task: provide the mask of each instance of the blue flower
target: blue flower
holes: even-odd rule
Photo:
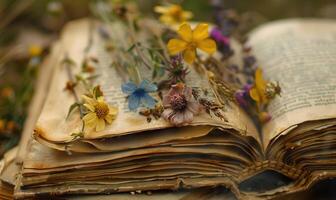
[[[152,108],[156,105],[156,100],[147,93],[149,93],[157,91],[157,87],[156,85],[151,83],[147,80],[143,80],[138,87],[135,83],[131,82],[126,83],[121,86],[122,90],[122,92],[129,95],[128,98],[128,106],[131,111],[135,111],[140,105],[144,105],[145,107]]]

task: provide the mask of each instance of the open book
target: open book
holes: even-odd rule
[[[30,142],[15,192],[17,199],[42,195],[59,194],[137,192],[167,189],[192,188],[223,185],[230,188],[238,197],[263,197],[289,193],[306,189],[320,179],[336,176],[336,136],[335,132],[336,118],[336,67],[336,22],[327,20],[304,20],[296,19],[270,23],[250,32],[250,44],[267,78],[280,82],[283,92],[268,106],[273,119],[258,129],[248,115],[233,102],[227,107],[224,114],[226,121],[206,114],[199,115],[187,126],[175,127],[161,119],[148,122],[146,118],[128,110],[124,95],[121,91],[121,84],[128,80],[112,63],[129,59],[120,51],[106,52],[105,38],[98,32],[104,24],[87,20],[76,21],[69,24],[63,32],[61,40],[55,45],[51,55],[49,64],[54,66],[53,76],[47,97],[33,135],[35,140]],[[99,77],[96,81],[100,84],[108,102],[120,108],[118,116],[104,131],[88,131],[80,138],[73,134],[81,131],[80,113],[74,113],[68,117],[69,107],[74,103],[74,96],[63,90],[69,78],[69,67],[64,66],[64,58],[70,58],[75,63],[71,67],[70,77],[80,71],[82,60],[88,55],[93,56],[99,61],[96,69]],[[132,44],[127,27],[116,21],[109,29],[111,40],[120,48],[128,49]],[[187,82],[195,88],[205,88],[212,89],[205,74],[191,67]],[[161,28],[146,21],[136,37],[144,44]],[[140,72],[143,77],[150,77],[144,65]],[[268,184],[259,191],[257,185],[265,183],[265,176]],[[251,186],[251,181],[261,181]]]

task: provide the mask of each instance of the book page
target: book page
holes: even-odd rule
[[[99,34],[99,23],[95,22],[93,27],[89,25],[90,20],[85,19],[70,23],[63,32],[60,43],[62,44],[62,54],[66,55],[74,61],[75,65],[71,67],[73,74],[79,73],[84,56],[84,51],[88,44],[90,31],[92,31],[91,47],[87,54],[98,59],[98,65],[96,70],[99,76],[96,81],[100,84],[105,95],[106,101],[110,104],[118,107],[119,111],[118,115],[114,122],[103,131],[98,132],[92,131],[85,133],[85,139],[91,139],[107,137],[111,137],[143,131],[155,130],[173,126],[161,118],[148,123],[146,117],[142,116],[137,113],[128,111],[126,95],[121,92],[121,84],[127,82],[129,77],[123,77],[116,68],[110,65],[116,61],[128,60],[124,57],[127,52],[120,52],[119,46],[124,46],[126,51],[133,44],[129,37],[129,32],[118,23],[112,24],[111,36],[116,49],[111,53],[105,51],[105,44]],[[66,118],[69,108],[75,101],[74,97],[69,92],[63,91],[68,79],[65,67],[61,65],[62,60],[59,60],[53,75],[50,89],[45,104],[36,126],[37,134],[38,135],[52,142],[69,142],[74,138],[71,134],[81,131],[81,123],[79,113],[75,111],[67,120]],[[218,126],[224,128],[233,129],[259,140],[258,134],[252,122],[242,110],[237,105],[233,104],[228,107],[224,114],[228,121],[226,122],[217,118],[210,116],[204,112],[196,117],[190,125],[194,126],[203,125],[209,125]],[[198,73],[191,67],[187,82],[193,87],[206,88],[210,86],[205,74]],[[152,75],[144,67],[139,69],[143,78]],[[78,89],[78,97],[82,94]],[[143,38],[140,34],[137,38]]]
[[[280,133],[297,124],[307,121],[336,118],[336,21],[331,20],[303,19],[294,19],[275,22],[263,26],[252,32],[250,43],[266,78],[270,80],[279,82],[282,90],[281,96],[272,101],[268,107],[273,119],[263,127],[263,133],[265,144]]]

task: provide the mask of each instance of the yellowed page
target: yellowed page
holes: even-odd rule
[[[260,65],[263,70],[266,77],[271,80],[279,81],[282,89],[281,97],[277,97],[269,106],[269,111],[273,118],[263,129],[264,140],[266,144],[280,133],[292,126],[306,121],[332,118],[336,118],[336,20],[303,19],[290,19],[264,25],[252,32],[250,43]]]
[[[100,72],[98,81],[101,85],[107,101],[112,105],[118,106],[119,113],[115,121],[103,131],[98,132],[92,131],[85,133],[85,139],[90,139],[115,136],[148,130],[152,130],[170,127],[172,126],[162,119],[154,120],[149,124],[144,116],[128,111],[126,97],[121,91],[121,84],[127,81],[113,68],[111,68],[111,63],[121,58],[104,51],[104,44],[98,33],[98,23],[94,23],[94,26],[90,26],[89,20],[81,20],[70,23],[65,29],[60,42],[62,46],[62,53],[67,55],[77,64],[71,68],[75,74],[79,71],[84,55],[84,50],[87,46],[90,30],[93,31],[92,46],[88,55],[96,57],[99,61],[99,65],[96,71]],[[64,91],[64,87],[68,79],[65,67],[58,63],[56,67],[47,99],[36,127],[38,135],[50,141],[59,142],[67,142],[73,139],[72,133],[81,131],[81,124],[79,114],[73,114],[67,121],[66,118],[69,107],[74,101],[74,97],[70,94]],[[254,126],[244,112],[235,105],[232,105],[225,113],[228,123],[210,116],[204,113],[195,118],[191,125],[210,125],[219,126],[223,128],[232,128],[258,139],[258,135]],[[123,45],[128,47],[132,44],[129,40],[128,31],[116,24],[112,28],[111,35],[114,39],[115,45]],[[194,87],[206,88],[210,86],[204,74],[198,74],[191,68],[188,82]],[[141,72],[144,77],[149,74],[142,68]]]

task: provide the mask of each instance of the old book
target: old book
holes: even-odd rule
[[[149,124],[145,117],[135,114],[127,109],[124,95],[121,91],[121,85],[127,78],[110,64],[116,61],[125,61],[129,58],[121,51],[107,52],[105,40],[98,31],[104,24],[88,20],[81,20],[70,23],[65,29],[51,56],[54,69],[48,94],[40,116],[35,127],[34,138],[29,144],[15,192],[16,198],[23,198],[47,195],[76,194],[85,193],[89,194],[150,191],[159,190],[176,190],[182,188],[191,188],[212,187],[222,185],[230,188],[237,197],[263,198],[292,193],[306,189],[319,180],[335,176],[335,119],[336,114],[335,91],[335,77],[336,23],[331,20],[308,20],[294,19],[270,23],[256,29],[250,33],[250,43],[267,77],[280,82],[283,90],[282,95],[270,104],[270,111],[273,117],[271,121],[263,126],[259,131],[251,119],[235,103],[228,106],[224,114],[226,121],[204,114],[197,116],[190,125],[176,128],[162,119],[152,120]],[[69,108],[74,101],[74,96],[64,91],[64,87],[71,76],[80,70],[82,61],[87,55],[94,56],[99,62],[96,72],[100,75],[97,81],[101,86],[108,102],[119,107],[119,113],[114,122],[103,131],[86,132],[81,138],[73,135],[81,130],[80,114],[76,112],[67,118]],[[146,21],[136,36],[132,36],[124,24],[117,22],[110,25],[110,35],[114,44],[127,50],[132,44],[134,37],[146,45],[161,27]],[[191,67],[188,81],[195,88],[212,88],[205,74]],[[63,62],[65,58],[70,58],[74,62],[69,78],[69,69]],[[149,75],[148,71],[144,65],[140,72],[144,78]],[[261,190],[256,186],[267,183]]]

